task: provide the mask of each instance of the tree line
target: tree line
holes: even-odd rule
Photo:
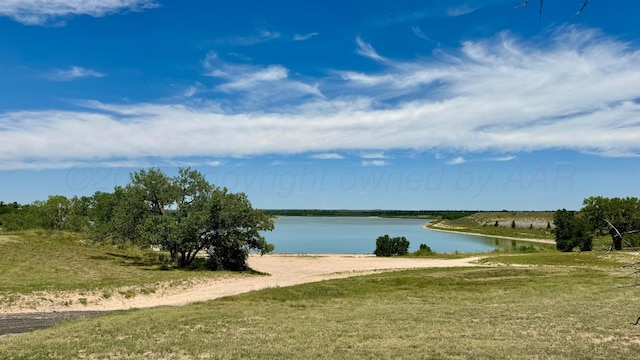
[[[372,216],[385,217],[412,217],[435,218],[449,220],[453,220],[468,216],[479,211],[471,210],[353,210],[343,209],[339,210],[327,209],[268,209],[263,211],[269,215],[278,216],[315,216],[338,217],[368,217]]]
[[[0,225],[6,230],[45,229],[83,232],[95,243],[130,244],[142,247],[152,247],[169,252],[172,263],[178,267],[190,267],[198,254],[206,253],[206,266],[211,269],[243,270],[247,268],[246,260],[250,251],[258,251],[262,254],[274,251],[274,246],[266,241],[260,232],[273,230],[274,224],[269,215],[253,208],[245,193],[232,193],[227,190],[210,184],[200,172],[182,167],[176,176],[170,177],[157,168],[130,173],[130,183],[124,186],[116,186],[113,192],[97,192],[92,196],[74,197],[70,199],[59,195],[51,196],[45,201],[37,201],[29,205],[16,205],[0,214]]]
[[[583,206],[579,212],[569,211],[565,209],[557,210],[554,215],[556,246],[559,251],[571,251],[577,247],[584,252],[592,249],[592,241],[594,236],[602,236],[609,235],[612,241],[610,249],[621,250],[623,246],[632,247],[640,247],[640,200],[634,197],[618,198],[608,198],[597,196],[584,199]]]

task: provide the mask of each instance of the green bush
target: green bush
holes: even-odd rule
[[[384,235],[377,238],[376,243],[376,248],[373,253],[377,256],[387,256],[405,255],[407,254],[410,243],[405,237],[396,237],[392,238],[388,235]]]
[[[415,256],[429,256],[435,254],[435,253],[428,245],[424,244],[420,244],[419,249],[412,254]]]
[[[585,217],[576,217],[574,212],[564,209],[555,211],[554,217],[556,245],[557,250],[565,252],[571,252],[576,246],[582,251],[591,251],[592,249],[593,232],[591,226]]]

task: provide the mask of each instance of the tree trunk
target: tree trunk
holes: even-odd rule
[[[616,250],[622,250],[622,235],[617,232],[616,230],[612,229],[610,231],[610,235],[611,235],[615,251]]]
[[[170,249],[170,257],[171,263],[177,265],[178,263],[178,254],[176,250],[174,249]]]
[[[179,264],[178,267],[182,268],[187,266],[187,256],[186,251],[181,251],[180,254]]]

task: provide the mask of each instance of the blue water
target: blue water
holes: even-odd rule
[[[510,248],[515,244],[510,240],[504,240],[492,238],[449,233],[426,230],[421,227],[429,223],[429,220],[353,217],[292,217],[282,216],[275,220],[275,231],[263,233],[267,241],[275,245],[275,253],[325,253],[368,254],[373,253],[377,237],[388,233],[391,237],[404,236],[410,241],[410,252],[416,251],[421,243],[427,244],[433,251],[441,253],[466,252],[487,252],[499,248]]]

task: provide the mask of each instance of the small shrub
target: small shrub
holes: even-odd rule
[[[435,254],[429,246],[425,244],[420,244],[419,250],[413,253],[414,256],[429,256]]]
[[[500,226],[499,225],[499,222],[496,220],[493,226],[496,227]]]
[[[512,220],[511,227],[513,229],[517,228],[516,227],[516,225],[515,220]]]
[[[105,291],[102,293],[102,297],[105,299],[109,299],[111,296],[111,292],[107,291]]]
[[[146,288],[146,287],[141,289],[142,294],[147,295],[151,294],[156,292],[156,289],[152,287],[150,288]]]
[[[119,293],[125,297],[127,299],[134,297],[136,294],[135,290],[131,289],[127,289],[129,290],[120,291]]]
[[[78,300],[80,304],[84,305],[86,306],[88,302],[87,298],[79,298]]]

